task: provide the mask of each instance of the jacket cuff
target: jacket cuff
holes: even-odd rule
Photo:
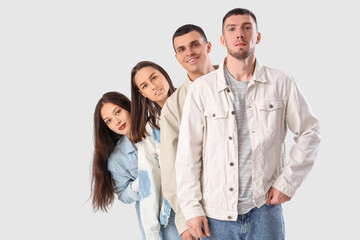
[[[197,206],[189,209],[184,210],[183,213],[186,221],[187,221],[193,218],[201,216],[206,216],[206,215],[202,207],[201,206]]]
[[[175,216],[175,224],[178,232],[181,237],[181,234],[185,232],[187,229],[188,231],[188,227],[187,227],[185,219],[182,213],[176,213]]]
[[[276,180],[272,186],[273,187],[280,191],[286,195],[292,199],[295,193],[296,189],[294,189],[284,180],[282,176],[279,176]]]

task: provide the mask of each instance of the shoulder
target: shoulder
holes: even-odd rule
[[[266,75],[267,80],[276,82],[277,83],[290,83],[293,81],[293,77],[288,73],[282,70],[266,66],[263,66],[264,71]]]
[[[205,87],[209,85],[209,83],[211,83],[215,84],[215,81],[213,80],[216,80],[218,76],[218,74],[224,74],[221,71],[221,69],[217,69],[215,70],[210,72],[196,79],[192,85],[190,86],[193,88],[201,87]]]
[[[133,144],[124,136],[117,142],[113,151],[109,156],[107,165],[109,170],[113,170],[118,169],[116,170],[128,168],[127,167],[127,165],[133,165],[137,163],[136,150]]]

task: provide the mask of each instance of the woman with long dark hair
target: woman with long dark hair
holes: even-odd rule
[[[129,99],[121,93],[115,92],[107,92],[101,97],[96,106],[94,114],[94,148],[95,146],[92,168],[92,179],[91,183],[92,195],[92,203],[95,211],[100,210],[107,211],[109,206],[113,203],[115,192],[120,200],[125,203],[135,203],[140,229],[142,233],[142,239],[145,239],[144,232],[140,215],[139,204],[138,160],[137,152],[131,133],[131,104]]]
[[[133,126],[131,129],[131,135],[136,143],[138,151],[139,187],[140,185],[139,197],[141,200],[140,210],[141,214],[144,218],[143,223],[145,235],[150,236],[162,235],[164,239],[176,240],[177,239],[183,239],[179,235],[175,226],[174,219],[175,214],[170,205],[162,195],[161,190],[160,165],[159,163],[160,153],[160,129],[159,125],[161,109],[170,95],[176,90],[172,83],[170,78],[166,71],[156,63],[149,61],[142,61],[132,68],[131,75],[131,97],[132,101],[131,106],[132,110],[131,119]]]

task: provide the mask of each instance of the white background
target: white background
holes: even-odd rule
[[[222,18],[230,10],[236,7],[243,7],[252,10],[258,18],[259,30],[262,34],[262,42],[257,46],[256,55],[263,64],[289,72],[295,77],[321,123],[322,142],[318,158],[311,172],[290,203],[283,204],[287,239],[358,239],[359,191],[359,79],[359,12],[352,1],[275,1],[162,1],[125,2],[117,1],[66,0],[58,1],[4,1],[0,2],[0,112],[0,150],[0,239],[140,239],[134,206],[122,204],[117,199],[108,213],[93,212],[90,199],[90,174],[93,149],[93,112],[96,103],[103,93],[112,90],[120,91],[130,97],[130,70],[140,60],[151,60],[163,66],[171,76],[176,87],[180,86],[185,76],[185,72],[175,59],[171,41],[172,35],[179,26],[188,23],[196,24],[202,27],[213,47],[211,57],[213,64],[220,64],[227,52],[219,42]]]

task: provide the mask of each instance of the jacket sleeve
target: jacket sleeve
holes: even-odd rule
[[[319,146],[321,140],[320,135],[320,129],[318,120],[316,119],[310,106],[295,81],[291,77],[290,82],[290,91],[286,109],[286,118],[287,124],[291,132],[295,134],[294,138],[295,142],[290,151],[289,157],[289,161],[285,166],[280,176],[276,180],[272,186],[292,198],[297,188],[300,186],[312,167],[316,158]]]
[[[150,136],[148,136],[140,142],[136,144],[138,149],[138,157],[139,179],[139,188],[140,210],[141,217],[146,239],[153,240],[162,239],[161,234],[159,216],[161,206],[160,205],[160,185],[161,181],[160,176],[160,169],[158,159],[156,152],[156,143],[153,137],[152,130],[147,124],[147,130]]]
[[[112,178],[114,182],[114,188],[119,200],[125,204],[129,204],[139,200],[139,194],[132,189],[131,184],[135,179],[134,179],[128,174],[126,172],[119,163],[119,161],[109,161],[108,164],[108,170],[110,171]]]
[[[198,101],[194,92],[194,87],[197,83],[193,83],[190,87],[185,102],[181,122],[177,154],[175,166],[176,168],[176,174],[178,198],[181,209],[185,217],[186,221],[192,218],[205,215],[204,211],[200,202],[202,197],[200,178],[202,167],[202,154],[204,123],[202,111]]]
[[[178,141],[179,134],[180,120],[181,120],[176,107],[170,105],[170,101],[167,101],[164,106],[161,113],[161,124],[160,128],[161,142],[160,148],[161,156],[160,160],[161,168],[161,173],[162,189],[164,196],[170,204],[175,213],[175,224],[179,234],[180,235],[187,230],[186,222],[182,212],[179,205],[177,193],[176,175],[175,168],[175,164]]]

